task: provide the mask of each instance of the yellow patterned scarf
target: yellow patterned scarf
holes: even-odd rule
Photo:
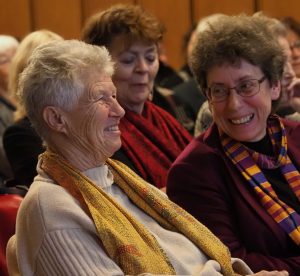
[[[99,236],[107,253],[122,269],[124,273],[133,275],[142,273],[165,274],[176,274],[169,260],[164,252],[150,232],[129,213],[110,196],[62,158],[53,153],[46,151],[42,156],[41,167],[52,179],[67,190],[81,203],[86,212],[90,215],[94,222]],[[216,260],[221,266],[223,275],[234,275],[230,254],[225,245],[204,226],[194,218],[174,203],[169,200],[157,190],[142,179],[126,166],[120,162],[108,158],[107,162],[114,177],[114,181],[127,195],[133,202],[166,229],[181,233],[189,239],[211,259]]]

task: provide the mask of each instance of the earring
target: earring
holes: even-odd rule
[[[153,100],[153,90],[151,90],[148,96],[148,100],[151,101]]]

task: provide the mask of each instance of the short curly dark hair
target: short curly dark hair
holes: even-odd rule
[[[164,25],[154,16],[147,12],[137,5],[118,4],[111,7],[90,17],[83,28],[82,35],[82,39],[87,43],[96,45],[109,47],[113,39],[120,35],[125,35],[126,41],[130,44],[134,41],[140,40],[146,42],[157,43],[162,40],[165,29]]]
[[[197,43],[191,56],[189,63],[196,79],[205,93],[207,86],[207,73],[214,65],[221,65],[225,63],[237,64],[243,59],[252,64],[260,68],[271,84],[281,79],[286,58],[281,47],[263,19],[257,16],[238,15],[232,16],[221,17],[218,21],[208,24],[207,28],[199,34]]]

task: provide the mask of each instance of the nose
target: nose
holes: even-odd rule
[[[140,72],[143,73],[148,71],[149,67],[147,62],[143,57],[139,57],[137,60],[136,66],[135,68],[136,72]]]
[[[229,90],[231,91],[230,92],[227,99],[227,106],[233,110],[238,110],[241,106],[243,99],[243,97],[238,94],[234,88]]]
[[[111,106],[110,111],[111,116],[119,117],[121,118],[125,115],[125,111],[122,107],[118,102],[116,98]]]

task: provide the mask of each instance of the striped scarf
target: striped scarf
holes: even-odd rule
[[[238,169],[253,189],[258,197],[262,205],[272,217],[297,245],[300,245],[300,217],[298,213],[278,198],[270,183],[266,179],[261,169],[271,169],[280,168],[281,172],[284,176],[287,182],[299,200],[300,200],[300,174],[291,161],[287,154],[287,140],[284,126],[278,117],[272,114],[267,121],[267,131],[272,143],[274,156],[268,156],[254,151],[234,140],[220,130],[221,143],[225,152],[228,157]]]
[[[175,271],[163,250],[149,231],[116,201],[95,184],[88,178],[73,167],[65,160],[56,154],[46,151],[41,157],[41,167],[54,181],[63,187],[74,197],[79,201],[86,212],[93,220],[99,236],[108,255],[121,267],[125,274],[134,275],[144,273],[175,275]],[[175,231],[181,233],[189,239],[211,259],[215,260],[220,264],[223,275],[234,275],[230,254],[226,246],[203,225],[190,215],[174,203],[169,200],[159,191],[154,186],[150,185],[119,161],[108,159],[107,162],[113,174],[115,183],[124,191],[134,204],[157,221],[161,226],[171,231]]]

